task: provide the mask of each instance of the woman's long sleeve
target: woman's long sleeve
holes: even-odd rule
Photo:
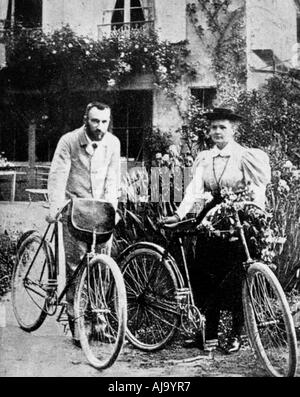
[[[271,171],[268,154],[259,149],[249,149],[245,151],[242,157],[242,167],[246,184],[250,184],[250,188],[254,194],[254,199],[260,206],[265,207],[265,192],[267,184],[270,183],[271,177]]]
[[[193,177],[190,183],[187,188],[183,199],[179,207],[176,212],[182,220],[186,215],[192,208],[195,203],[203,200],[204,187],[203,174],[203,167],[202,163],[204,159],[204,152],[200,152],[196,159],[193,172]]]

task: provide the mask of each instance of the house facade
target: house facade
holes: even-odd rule
[[[183,123],[182,113],[187,109],[190,96],[195,96],[204,107],[220,103],[219,99],[220,81],[216,72],[216,48],[218,44],[236,46],[235,33],[238,26],[244,53],[242,60],[245,71],[244,88],[251,89],[257,88],[276,72],[284,72],[293,67],[298,67],[299,17],[300,9],[299,0],[236,0],[224,1],[225,7],[218,13],[216,9],[210,7],[212,1],[174,0],[0,0],[0,32],[19,23],[29,29],[41,28],[46,32],[51,32],[68,24],[77,34],[100,40],[114,31],[121,29],[127,31],[134,29],[156,29],[161,40],[167,40],[173,43],[187,41],[190,52],[187,61],[197,72],[194,78],[181,77],[176,90],[179,101],[175,104],[173,98],[169,98],[166,93],[155,86],[151,75],[144,74],[135,76],[114,95],[113,109],[115,134],[121,139],[123,157],[142,160],[144,134],[147,129],[155,127],[163,131],[170,131],[173,135],[175,143],[179,143],[180,137],[176,132]],[[24,132],[14,138],[15,150],[1,128],[0,133],[0,146],[5,150],[10,145],[7,155],[12,160],[23,160],[17,149],[28,130],[28,126],[23,125]],[[38,159],[42,161],[50,161],[57,141],[57,136],[51,144],[42,143]],[[5,66],[5,45],[0,43],[0,65]],[[32,156],[33,139],[32,135],[29,144]],[[218,30],[218,24],[223,28]],[[43,149],[48,145],[48,150]]]

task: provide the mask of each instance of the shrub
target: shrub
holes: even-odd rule
[[[9,236],[6,234],[2,234],[0,237],[0,297],[2,296],[10,290],[11,280],[12,273],[15,259],[16,251],[16,243],[17,239],[16,236]]]

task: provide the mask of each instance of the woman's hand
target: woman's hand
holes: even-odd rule
[[[175,215],[162,218],[161,223],[162,224],[172,224],[180,222],[180,219],[178,215],[176,213]]]

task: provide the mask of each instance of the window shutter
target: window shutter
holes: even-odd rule
[[[155,24],[156,28],[159,32],[160,38],[163,40],[168,40],[171,42],[176,42],[186,40],[186,0],[155,0],[155,17],[156,15]]]

